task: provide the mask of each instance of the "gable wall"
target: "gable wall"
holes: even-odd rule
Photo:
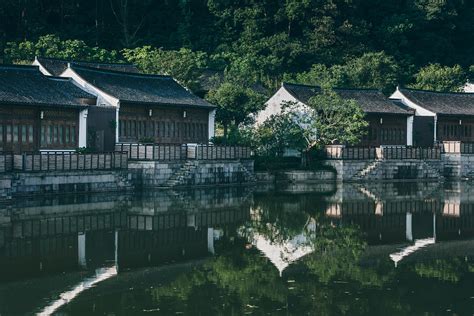
[[[266,106],[264,110],[260,111],[256,117],[256,125],[260,125],[272,115],[278,114],[282,112],[282,104],[285,102],[295,102],[302,107],[307,108],[307,106],[299,101],[294,97],[283,87],[281,87],[265,104]]]

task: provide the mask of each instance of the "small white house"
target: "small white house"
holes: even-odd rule
[[[413,113],[414,111],[396,100],[391,100],[384,95],[380,91],[373,89],[360,89],[334,88],[334,92],[338,94],[341,98],[349,100],[355,100],[366,114],[365,119],[369,122],[368,132],[362,141],[360,145],[369,146],[392,145],[412,145],[412,131]],[[261,124],[272,115],[280,114],[285,103],[290,102],[301,108],[301,112],[306,112],[310,109],[308,105],[310,99],[322,91],[320,87],[307,85],[287,83],[283,83],[280,88],[265,104],[266,108],[257,114],[256,121],[257,125]]]

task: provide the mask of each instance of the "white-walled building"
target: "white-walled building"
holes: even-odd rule
[[[386,145],[412,145],[412,140],[413,110],[412,110],[396,100],[391,100],[383,95],[380,91],[372,89],[351,89],[337,88],[333,89],[341,98],[355,100],[366,114],[366,119],[369,123],[368,132],[362,141],[361,145],[373,146]],[[291,102],[305,111],[309,109],[307,104],[312,97],[321,92],[321,88],[316,86],[286,83],[282,83],[281,87],[266,103],[265,109],[258,113],[256,120],[256,124],[261,124],[272,115],[281,113],[285,103]]]
[[[79,87],[97,97],[97,108],[112,109],[114,117],[107,119],[116,122],[114,137],[116,142],[131,142],[135,143],[141,141],[161,143],[207,143],[215,134],[214,126],[215,122],[215,106],[196,96],[175,81],[172,77],[168,76],[114,71],[83,66],[71,62],[61,76],[72,78]]]
[[[443,141],[463,141],[470,142],[474,141],[474,93],[468,93],[440,92],[403,88],[397,87],[396,91],[392,94],[391,99],[398,100],[408,107],[415,111],[413,129],[414,145],[421,146],[432,146],[434,142]]]

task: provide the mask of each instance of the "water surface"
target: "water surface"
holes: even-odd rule
[[[333,184],[211,188],[177,191],[151,191],[130,195],[98,194],[31,198],[0,204],[0,315],[151,315],[155,314],[236,315],[473,315],[474,303],[474,183],[413,183],[399,182],[378,184]]]

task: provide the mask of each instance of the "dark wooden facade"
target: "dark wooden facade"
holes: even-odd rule
[[[119,142],[143,142],[166,143],[174,143],[178,144],[187,143],[208,143],[208,121],[209,109],[205,108],[201,109],[197,108],[154,106],[127,104],[121,104],[119,115]]]
[[[366,135],[363,138],[360,145],[363,146],[398,145],[407,145],[407,115],[387,114],[382,114],[368,113],[365,118],[369,124]]]
[[[474,142],[474,116],[454,116],[438,115],[437,120],[437,141],[455,141],[470,142]]]
[[[10,151],[18,153],[26,151],[36,151],[40,149],[74,149],[78,147],[79,120],[79,111],[75,109],[45,108],[9,105],[0,107],[0,151]],[[41,119],[41,111],[44,115]]]

